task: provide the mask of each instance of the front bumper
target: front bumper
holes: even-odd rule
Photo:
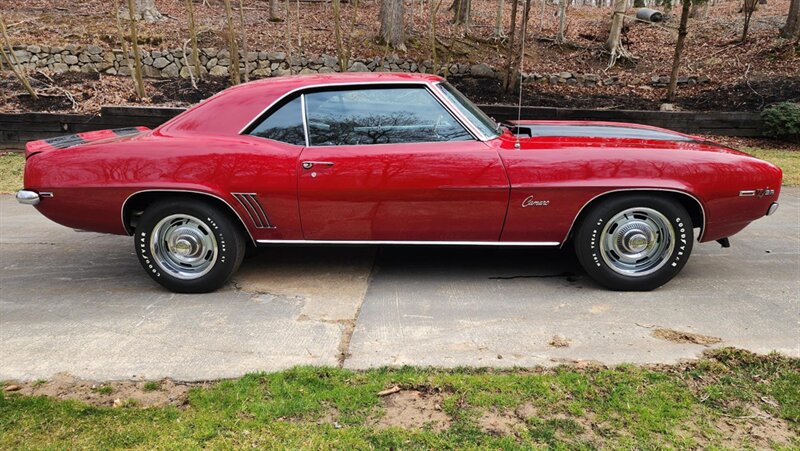
[[[16,198],[19,203],[29,205],[37,205],[40,201],[40,196],[38,192],[27,190],[21,190],[16,193]]]

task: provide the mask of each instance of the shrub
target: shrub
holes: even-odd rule
[[[764,134],[769,137],[783,139],[800,139],[800,104],[793,102],[783,102],[770,107],[762,111],[761,116],[764,122]]]

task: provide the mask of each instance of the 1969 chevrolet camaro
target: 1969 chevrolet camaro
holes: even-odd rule
[[[650,290],[665,284],[685,266],[695,242],[719,241],[723,245],[750,222],[776,210],[782,174],[778,167],[707,140],[659,128],[621,123],[524,121],[497,124],[444,80],[431,74],[334,74],[267,79],[229,88],[151,131],[145,128],[96,131],[27,143],[24,189],[16,194],[20,202],[32,205],[51,220],[72,228],[133,236],[136,253],[146,272],[161,285],[176,292],[207,292],[221,287],[239,267],[247,247],[276,243],[464,245],[573,247],[588,275],[602,285],[615,290]]]

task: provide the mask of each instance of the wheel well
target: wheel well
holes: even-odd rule
[[[239,215],[235,211],[232,206],[225,201],[213,195],[198,192],[178,191],[170,191],[146,191],[135,193],[126,200],[122,208],[122,217],[123,225],[129,235],[133,234],[139,218],[144,212],[148,206],[155,202],[169,198],[194,199],[214,206],[227,214],[233,222],[239,226],[244,235],[250,238],[250,244],[254,245],[255,241]]]
[[[610,198],[624,197],[633,194],[647,194],[676,201],[686,209],[690,216],[692,223],[695,228],[699,227],[701,230],[698,240],[701,235],[705,225],[704,210],[698,199],[686,193],[679,191],[649,190],[646,189],[642,190],[631,190],[615,191],[602,194],[592,199],[581,209],[570,230],[565,242],[570,240],[575,232],[576,228],[581,222],[589,210],[595,205]]]

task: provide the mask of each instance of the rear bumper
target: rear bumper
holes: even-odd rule
[[[19,203],[29,205],[37,205],[40,201],[40,196],[38,192],[27,190],[21,190],[16,193],[16,198]]]

